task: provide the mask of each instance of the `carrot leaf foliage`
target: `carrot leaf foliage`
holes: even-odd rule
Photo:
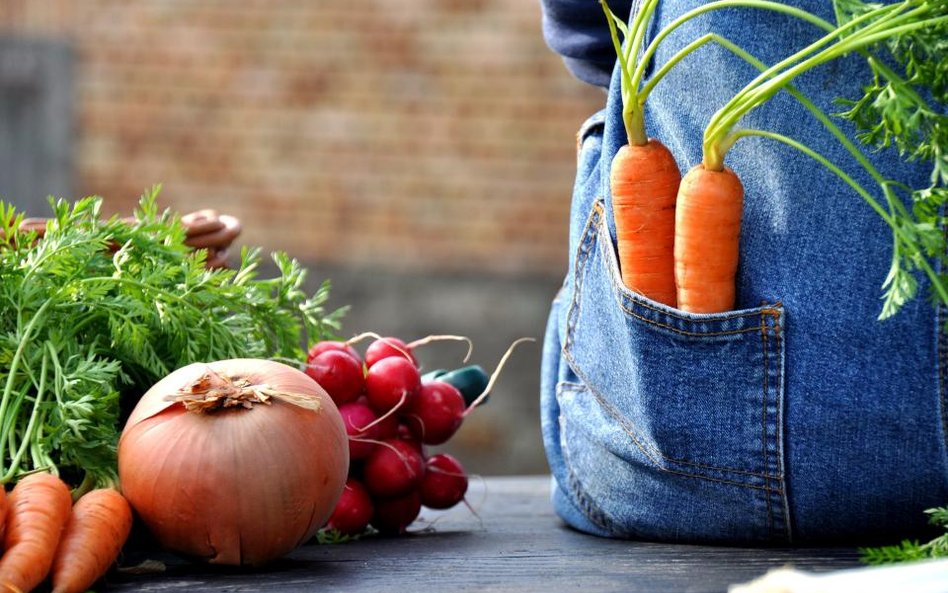
[[[948,61],[948,3],[943,0],[919,0],[905,3],[911,14],[923,14],[933,24],[896,34],[880,36],[879,41],[865,48],[872,75],[860,98],[838,100],[844,109],[838,115],[852,122],[862,143],[876,150],[896,150],[904,161],[928,163],[932,168],[928,184],[923,187],[903,187],[889,183],[886,193],[897,237],[891,268],[884,284],[885,293],[881,318],[889,317],[918,293],[916,273],[929,261],[941,262],[941,269],[947,268],[945,244],[945,205],[948,200]],[[840,27],[886,5],[859,0],[833,0]],[[932,277],[932,297],[935,302],[946,302],[948,277],[939,272]]]
[[[863,562],[874,565],[939,558],[948,558],[948,507],[939,507],[925,511],[929,516],[930,523],[944,529],[945,533],[925,543],[921,543],[916,540],[903,540],[900,544],[870,548],[864,548],[860,550]]]
[[[330,285],[324,281],[311,296],[304,291],[305,269],[281,252],[272,256],[276,270],[274,278],[260,278],[261,250],[244,248],[237,269],[206,269],[206,252],[185,246],[185,229],[174,214],[157,209],[158,186],[142,195],[133,223],[100,216],[102,200],[94,196],[74,202],[52,201],[54,212],[42,239],[34,232],[16,231],[24,215],[0,200],[0,484],[15,481],[22,473],[43,469],[58,472],[74,484],[103,485],[115,480],[121,397],[137,397],[163,376],[188,363],[235,358],[281,358],[301,360],[304,343],[333,336],[344,310],[326,311]]]

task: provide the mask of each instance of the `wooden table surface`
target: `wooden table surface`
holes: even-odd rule
[[[164,570],[136,575],[127,568],[145,558],[134,554],[124,559],[125,569],[110,575],[100,593],[164,591],[186,591],[190,593],[272,591],[276,592],[317,591],[339,593],[479,591],[530,592],[724,593],[731,584],[749,581],[774,568],[790,564],[800,569],[823,570],[859,566],[855,549],[759,549],[673,545],[603,539],[578,533],[564,526],[554,514],[548,499],[549,477],[530,477],[501,477],[473,480],[467,497],[477,516],[462,504],[440,514],[425,509],[409,535],[393,538],[371,537],[340,544],[304,546],[265,569],[256,571],[198,565],[145,550],[141,554],[164,562]]]

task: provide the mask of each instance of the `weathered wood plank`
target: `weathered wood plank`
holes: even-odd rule
[[[110,576],[108,590],[118,592],[185,590],[190,592],[321,591],[368,593],[386,591],[457,591],[543,593],[570,591],[645,593],[717,593],[727,591],[728,585],[750,580],[775,567],[790,564],[813,571],[859,565],[853,549],[759,549],[672,545],[603,539],[584,535],[564,527],[554,514],[548,501],[548,478],[542,477],[522,478],[495,478],[473,483],[468,497],[479,518],[462,505],[444,513],[423,512],[422,517],[430,522],[429,528],[401,538],[370,538],[338,545],[307,545],[262,571],[248,571],[199,566],[168,557],[167,570],[163,574]],[[142,557],[129,557],[125,563],[137,562]]]

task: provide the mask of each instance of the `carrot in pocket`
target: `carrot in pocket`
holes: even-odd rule
[[[735,302],[735,278],[739,255],[739,239],[743,208],[743,187],[737,175],[728,167],[716,171],[699,164],[690,170],[682,180],[677,199],[674,247],[675,276],[678,287],[678,307],[686,311],[698,313],[718,313],[733,310]]]
[[[657,5],[657,0],[646,0],[629,27],[611,11],[604,0],[602,5],[606,15],[620,66],[623,107],[622,115],[628,141],[617,153],[611,162],[610,185],[619,264],[623,283],[631,290],[658,302],[676,306],[676,290],[674,274],[673,246],[675,230],[675,203],[681,175],[672,153],[658,140],[648,138],[645,129],[643,108],[647,93],[639,91],[644,69],[635,59],[643,42],[646,27]],[[624,49],[619,37],[620,29],[626,42]]]
[[[40,584],[47,576],[63,530],[71,512],[72,502],[68,486],[56,476],[45,472],[32,474],[21,479],[11,491],[6,517],[5,550],[0,561],[0,591],[15,593],[27,593]]]
[[[613,212],[616,227],[618,255],[623,283],[630,289],[658,302],[672,306],[676,306],[676,291],[673,254],[674,250],[676,197],[681,178],[676,162],[668,149],[656,139],[650,139],[643,145],[628,144],[622,147],[613,160],[610,175]]]
[[[99,488],[84,494],[75,504],[56,552],[52,567],[52,593],[82,593],[103,576],[116,560],[129,535],[133,520],[130,505],[122,494],[111,488]]]
[[[877,81],[884,80],[901,90],[913,85],[937,87],[939,81],[911,73],[911,85],[869,52],[896,40],[902,46],[934,47],[943,37],[948,18],[948,3],[907,0],[892,4],[837,3],[838,16],[854,8],[855,12],[822,37],[769,68],[726,39],[707,35],[686,47],[679,56],[711,39],[762,71],[713,115],[704,133],[702,164],[690,171],[682,181],[677,203],[676,266],[679,308],[700,313],[723,312],[734,308],[740,222],[744,191],[734,172],[724,166],[725,155],[743,137],[756,136],[779,141],[810,157],[853,188],[892,227],[894,243],[892,266],[884,285],[887,289],[881,317],[887,317],[914,294],[917,281],[910,272],[918,269],[931,279],[933,291],[941,302],[948,302],[948,287],[928,259],[930,254],[944,254],[944,234],[934,218],[917,223],[915,215],[932,206],[939,212],[944,202],[933,190],[934,200],[928,201],[930,188],[915,191],[881,174],[833,121],[792,85],[793,80],[811,69],[856,52],[865,55]],[[785,90],[807,109],[881,187],[888,210],[850,175],[804,143],[775,132],[738,126],[743,117]],[[932,110],[923,99],[909,108],[901,106],[907,118],[894,117],[893,129],[912,128],[920,122],[913,114]],[[925,49],[922,61],[907,68],[906,72],[936,72],[937,52]],[[909,132],[913,146],[930,141],[931,154],[944,154],[936,147],[938,134],[915,131]],[[910,192],[914,212],[909,211],[896,191]],[[869,95],[863,101],[890,110],[892,105]],[[799,11],[798,15],[826,29],[826,25]],[[921,94],[903,92],[908,103]],[[909,158],[922,157],[918,152]]]

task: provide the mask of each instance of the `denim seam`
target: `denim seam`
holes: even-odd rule
[[[577,476],[573,470],[567,453],[565,457],[568,483],[570,491],[579,507],[582,511],[586,518],[595,524],[601,529],[607,532],[615,534],[618,531],[613,527],[612,523],[598,505],[593,502],[585,493],[585,489]]]
[[[605,118],[604,111],[599,111],[591,116],[585,121],[577,132],[576,139],[577,161],[580,157],[583,144],[588,137],[594,132],[605,128]]]
[[[587,518],[602,530],[616,535],[617,531],[613,523],[606,513],[592,500],[585,494],[585,488],[573,469],[570,452],[564,441],[560,446],[567,475],[569,492],[573,497],[576,504]],[[555,388],[558,401],[562,393],[568,389],[574,392],[579,392],[583,390],[584,386],[569,382],[562,382]],[[567,418],[561,413],[559,418],[561,439],[565,440]]]
[[[573,280],[573,292],[567,316],[566,332],[562,349],[565,353],[569,349],[574,333],[574,327],[579,316],[580,304],[579,294],[580,280],[585,274],[585,267],[588,261],[588,254],[591,250],[589,245],[592,241],[593,234],[591,230],[599,219],[602,213],[602,208],[598,200],[594,205],[593,211],[588,218],[581,240],[578,245],[573,266],[574,273]]]
[[[946,380],[948,376],[948,330],[945,325],[948,321],[948,307],[943,303],[939,303],[936,310],[936,324],[937,340],[936,345],[938,388],[943,438],[944,442],[942,446],[948,449],[948,384]],[[943,226],[943,236],[948,244],[948,226]],[[944,267],[940,266],[939,272],[944,273]],[[945,214],[944,208],[941,214]]]
[[[948,376],[948,330],[945,329],[945,325],[948,321],[948,307],[940,303],[936,312],[936,322],[937,342],[936,347],[938,383],[938,388],[940,404],[941,420],[944,441],[943,445],[948,449],[948,384],[946,380]]]
[[[749,327],[737,330],[733,330],[714,332],[691,332],[686,330],[682,330],[666,324],[649,319],[631,310],[627,305],[628,297],[622,297],[622,301],[620,304],[625,311],[631,315],[644,321],[683,335],[694,336],[706,336],[729,335],[741,333],[754,333],[760,330],[758,327]],[[769,314],[776,314],[770,309],[762,309],[751,312],[725,316],[715,317],[714,322],[728,321],[730,320],[764,315]],[[684,321],[691,321],[685,318],[677,316],[672,313],[661,310],[645,303],[635,303],[639,306],[653,311],[657,313],[666,314]],[[780,305],[780,303],[768,304],[775,307]],[[622,288],[614,283],[613,285]]]
[[[769,341],[766,320],[762,315],[760,328],[762,337],[764,374],[762,443],[765,467],[767,471],[766,481],[768,488],[767,500],[768,528],[771,539],[789,539],[788,509],[786,496],[785,479],[782,462],[782,433],[780,425],[782,421],[780,387],[782,368],[774,369],[770,365],[780,363],[783,345],[781,340]],[[775,323],[773,330],[779,334],[780,330],[779,323]],[[779,375],[775,378],[771,376],[775,370]],[[780,514],[774,509],[780,506]],[[771,418],[771,407],[773,407],[773,418]],[[778,385],[771,385],[775,380]]]
[[[648,318],[636,312],[631,308],[630,303],[660,314],[667,315],[684,322],[690,322],[694,320],[677,315],[672,311],[663,310],[644,302],[633,301],[623,293],[629,291],[615,275],[610,273],[609,278],[612,285],[618,295],[618,304],[625,313],[645,323],[659,327],[680,335],[691,337],[708,337],[734,335],[745,333],[755,333],[761,330],[758,326],[750,326],[740,329],[720,331],[698,332],[686,330]],[[719,323],[737,319],[748,318],[758,316],[762,318],[767,315],[778,316],[776,309],[781,303],[772,304],[765,304],[755,310],[714,317],[713,323]],[[597,226],[601,227],[602,223],[601,219],[602,207],[601,202],[597,201],[594,206],[598,215]],[[608,249],[603,244],[602,249]]]
[[[672,326],[655,321],[636,313],[630,309],[626,307],[625,303],[621,302],[619,304],[625,312],[631,316],[636,318],[643,322],[662,328],[677,334],[692,337],[701,337],[705,336],[712,337],[717,336],[734,335],[746,333],[755,333],[759,331],[759,327],[750,327],[734,330],[711,332],[695,332],[679,329]],[[722,320],[738,318],[737,316],[728,318],[719,318]],[[759,315],[759,312],[745,316]]]
[[[776,404],[777,416],[775,420],[776,458],[780,487],[778,491],[782,511],[783,535],[788,544],[793,542],[793,532],[790,517],[790,507],[786,484],[784,437],[784,417],[785,401],[784,397],[785,373],[784,359],[786,345],[784,340],[778,340],[777,345],[777,361],[779,365],[779,376],[776,394]],[[781,328],[777,324],[776,331],[781,332]]]
[[[769,441],[768,428],[769,386],[770,381],[769,372],[769,354],[765,319],[761,317],[759,330],[761,335],[763,359],[763,378],[761,438],[764,468],[766,473],[765,483],[769,489],[771,482],[769,469],[770,465],[770,455],[768,451],[768,445]],[[774,530],[774,524],[772,498],[769,492],[764,495],[766,501],[768,530],[772,539]]]
[[[713,481],[732,484],[760,490],[770,490],[770,486],[767,482],[767,472],[762,473],[734,468],[716,466],[668,457],[639,440],[635,426],[615,410],[599,392],[591,386],[590,381],[571,354],[571,347],[576,323],[579,317],[580,295],[590,254],[592,250],[591,245],[598,233],[593,231],[598,228],[603,212],[601,199],[595,202],[586,224],[577,250],[574,268],[573,292],[570,309],[567,314],[567,325],[562,354],[570,364],[574,373],[584,381],[586,387],[608,414],[614,418],[635,444],[657,469],[664,472]],[[763,479],[765,483],[764,487],[709,476],[690,473],[680,470],[669,469],[662,464],[662,460],[668,463],[724,473]],[[746,329],[726,333],[747,333]],[[761,310],[761,323],[764,323],[765,313]],[[760,326],[755,326],[751,331],[760,331]],[[645,322],[650,320],[638,318]]]

